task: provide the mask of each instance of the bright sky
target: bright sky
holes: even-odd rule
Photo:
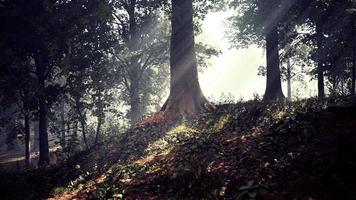
[[[265,86],[265,77],[259,76],[257,75],[259,66],[265,66],[265,52],[254,45],[247,49],[231,49],[227,39],[225,38],[226,24],[226,18],[228,15],[226,12],[208,13],[202,27],[203,33],[197,37],[197,41],[204,41],[209,44],[216,47],[222,51],[222,54],[218,57],[212,58],[209,63],[209,68],[199,74],[200,83],[203,91],[206,96],[215,100],[219,100],[221,96],[231,94],[237,99],[243,98],[245,100],[253,98],[253,94],[256,93],[263,97]],[[307,89],[306,86],[302,87],[301,85],[292,85],[292,96],[294,95],[298,95],[299,97],[312,96],[316,94],[315,85],[314,81],[307,85],[312,89]],[[285,95],[287,94],[286,89],[286,84],[283,82],[283,90]],[[299,87],[300,92],[296,94],[294,90]]]

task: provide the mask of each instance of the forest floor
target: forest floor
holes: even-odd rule
[[[0,164],[3,169],[9,171],[18,171],[22,169],[25,165],[25,159],[24,152],[20,152],[16,151],[11,153],[6,153],[0,154]],[[31,157],[31,161],[33,164],[33,165],[38,162],[39,155],[39,151],[32,151],[30,155]],[[50,155],[54,155],[56,152],[60,150],[60,147],[58,146],[54,146],[56,147],[52,147],[49,149]],[[51,157],[51,163],[56,163],[56,160]]]
[[[260,199],[273,200],[356,200],[356,107],[354,102],[340,102],[328,107],[320,107],[312,100],[293,103],[290,107],[281,103],[267,104],[257,101],[218,105],[216,110],[201,115],[193,119],[180,122],[162,122],[159,114],[133,129],[90,151],[82,152],[55,166],[39,169],[33,169],[16,173],[0,173],[0,199],[39,199],[43,198],[62,199],[213,199],[256,200]]]

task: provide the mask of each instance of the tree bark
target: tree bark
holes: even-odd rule
[[[130,84],[127,88],[130,96],[129,98],[130,110],[129,115],[130,123],[132,127],[138,122],[139,122],[143,114],[140,108],[141,104],[141,100],[139,95],[140,91],[139,85],[141,81],[139,75],[141,73],[143,73],[143,69],[141,67],[139,62],[139,58],[137,55],[133,55],[129,60],[130,63],[128,71],[128,76]],[[129,18],[129,29],[128,36],[126,36],[127,40],[127,44],[130,51],[134,52],[138,50],[138,44],[139,44],[137,40],[138,36],[137,29],[137,22],[135,18],[135,14],[136,10],[135,11],[136,1],[134,0],[127,5],[129,6],[126,8]]]
[[[61,101],[60,110],[61,126],[61,143],[62,147],[64,147],[66,142],[66,134],[65,119],[65,104],[64,100]]]
[[[89,149],[89,147],[86,136],[86,132],[85,128],[86,124],[86,114],[84,113],[82,113],[82,106],[80,101],[80,97],[78,96],[76,96],[75,99],[76,109],[78,118],[79,118],[80,125],[82,129],[82,135],[83,139],[86,149]]]
[[[82,134],[84,143],[87,150],[89,149],[89,148],[86,136],[85,125],[86,124],[84,119],[81,118],[80,121],[81,126],[82,130]]]
[[[33,133],[34,131],[33,135],[33,139],[32,142],[33,140],[32,150],[37,152],[38,150],[39,152],[39,123],[36,119],[36,121],[33,121]]]
[[[278,33],[277,26],[274,26],[266,35],[266,43],[267,65],[267,73],[266,88],[263,100],[268,101],[281,100],[285,98],[283,94],[281,86],[280,69],[279,62],[280,64],[279,56],[278,37]]]
[[[351,95],[355,95],[356,76],[356,29],[355,24],[356,18],[356,14],[354,13],[352,17],[351,24],[352,22],[352,82],[351,91]]]
[[[25,144],[25,166],[27,169],[30,165],[30,112],[28,100],[29,98],[28,91],[25,89],[23,89],[23,102],[24,120],[24,128],[25,136],[24,134]]]
[[[30,166],[30,119],[29,115],[26,110],[26,112],[24,117],[25,133],[25,166],[28,167]]]
[[[49,164],[49,147],[48,142],[47,123],[47,113],[48,107],[47,109],[47,104],[44,98],[40,98],[39,103],[40,104],[39,107],[39,165],[44,165]]]
[[[139,84],[140,84],[137,76],[138,72],[138,69],[136,73],[131,73],[130,78],[130,82],[131,82],[129,90],[130,98],[130,120],[131,126],[133,126],[138,122],[139,122],[143,114],[140,108],[141,106],[141,102],[139,94]],[[136,67],[132,65],[131,68],[135,68]]]
[[[138,92],[138,89],[132,89],[132,91],[130,91],[130,120],[131,126],[133,126],[138,122],[140,121],[143,114],[141,111],[140,106],[141,108],[140,100]]]
[[[205,110],[214,108],[214,106],[206,99],[201,90],[198,79],[197,62],[194,43],[193,18],[192,20],[193,13],[192,4],[192,0],[172,0],[172,16],[171,23],[172,29],[170,53],[170,71],[171,75],[170,86],[170,94],[167,100],[161,109],[163,111],[168,115],[179,116],[189,116],[198,114]]]
[[[321,27],[319,23],[316,23],[316,30],[317,48],[317,70],[318,88],[318,97],[319,101],[321,101],[323,100],[325,96],[324,85],[324,73],[322,59],[321,60],[322,54],[322,40]]]
[[[50,159],[49,158],[49,147],[48,143],[47,122],[47,118],[48,106],[46,101],[45,82],[46,65],[48,64],[47,57],[43,55],[40,55],[40,53],[36,53],[35,57],[36,67],[36,72],[38,81],[39,89],[38,95],[39,103],[39,160],[38,164],[41,166],[49,164]]]

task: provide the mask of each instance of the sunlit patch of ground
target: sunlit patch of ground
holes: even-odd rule
[[[6,154],[0,155],[0,164],[3,169],[14,171],[15,170],[22,170],[25,165],[25,158],[24,153],[16,153],[14,154]],[[50,160],[51,164],[55,164],[57,161],[57,157],[55,156],[55,152],[59,150],[61,148],[57,146],[55,147],[51,147],[50,150]],[[39,152],[31,152],[30,156],[32,165],[36,165],[38,161],[39,156]]]

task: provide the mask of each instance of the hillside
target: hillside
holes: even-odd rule
[[[320,107],[312,100],[294,103],[290,106],[282,104],[267,104],[256,101],[218,105],[216,110],[199,116],[194,119],[186,119],[180,122],[165,122],[157,115],[117,138],[111,139],[108,145],[102,145],[88,152],[82,152],[64,163],[49,167],[42,171],[35,169],[16,174],[3,173],[0,182],[0,186],[6,193],[1,192],[1,199],[16,199],[20,198],[35,199],[41,198],[66,199],[231,199],[243,200],[252,199],[267,199],[271,200],[288,199],[329,200],[356,199],[356,123],[356,106],[346,103],[334,104],[328,107]]]

